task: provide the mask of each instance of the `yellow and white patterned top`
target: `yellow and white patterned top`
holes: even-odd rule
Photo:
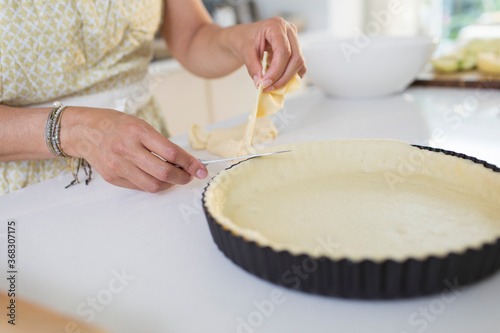
[[[142,80],[146,74],[151,57],[151,43],[158,27],[161,15],[162,0],[0,0],[0,104],[12,106],[24,106],[55,101],[63,97],[96,93],[129,85]],[[0,194],[7,193],[23,187],[55,176],[66,169],[64,160],[58,159],[51,160],[6,162],[0,163]],[[166,134],[155,100],[151,100],[135,114],[151,123],[157,129]]]

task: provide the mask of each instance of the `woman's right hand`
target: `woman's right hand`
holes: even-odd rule
[[[140,119],[115,110],[72,107],[68,107],[62,117],[61,132],[61,146],[64,152],[71,156],[85,158],[93,168],[97,170],[105,180],[113,185],[155,193],[169,188],[177,184],[181,185],[189,183],[195,177],[201,179],[205,178],[208,173],[204,165],[197,159],[156,131],[151,125]],[[171,163],[164,162],[150,152],[155,153]]]

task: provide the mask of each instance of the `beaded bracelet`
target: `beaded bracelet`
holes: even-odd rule
[[[69,156],[62,150],[61,146],[60,133],[62,115],[66,107],[57,101],[53,106],[54,106],[47,119],[45,131],[45,138],[48,149],[55,157],[65,157],[67,166],[71,169],[74,179],[66,188],[78,183],[80,183],[78,176],[80,168],[82,168],[87,176],[85,183],[88,185],[92,178],[92,170],[90,165],[84,158],[77,158]]]
[[[50,152],[54,155],[58,157],[69,157],[63,151],[61,147],[60,136],[60,125],[63,111],[65,110],[66,106],[64,106],[59,102],[55,102],[53,108],[48,117],[46,125],[45,134],[45,138],[47,146]]]

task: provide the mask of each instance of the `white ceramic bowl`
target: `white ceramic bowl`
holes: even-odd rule
[[[343,97],[372,97],[386,95],[404,90],[414,79],[430,58],[435,48],[437,40],[431,37],[422,36],[410,37],[394,37],[386,36],[382,37],[350,39],[336,39],[329,34],[323,33],[311,33],[301,36],[301,43],[308,70],[306,76],[315,84],[329,95]]]

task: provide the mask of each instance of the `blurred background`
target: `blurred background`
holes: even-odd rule
[[[297,25],[301,38],[315,32],[326,31],[337,38],[353,38],[361,33],[371,36],[417,36],[421,35],[438,37],[440,41],[432,57],[438,60],[424,68],[422,72],[451,73],[461,73],[465,70],[475,70],[479,52],[486,51],[500,55],[500,44],[492,45],[473,42],[500,38],[500,0],[306,0],[203,0],[205,5],[215,21],[222,26],[227,26],[280,16]],[[206,80],[195,77],[181,68],[179,64],[170,58],[167,46],[158,38],[154,45],[155,53],[154,60],[151,66],[153,89],[164,109],[171,135],[183,134],[189,129],[194,118],[198,124],[205,126],[249,111],[252,105],[255,91],[251,81],[244,68],[225,78],[216,80]],[[188,90],[190,96],[180,99]],[[425,78],[425,73],[415,79]]]
[[[500,0],[352,0],[348,1],[334,0],[289,0],[285,1],[273,0],[204,0],[205,5],[217,22],[224,26],[240,23],[246,23],[256,20],[269,18],[275,16],[281,16],[297,25],[300,32],[316,30],[328,29],[339,36],[348,37],[353,33],[353,28],[363,26],[374,18],[373,14],[387,9],[389,5],[400,6],[403,14],[394,19],[389,26],[384,27],[384,33],[391,34],[404,35],[420,33],[431,34],[437,37],[453,39],[458,38],[463,28],[468,27],[467,32],[472,31],[480,36],[498,36],[500,20]]]

